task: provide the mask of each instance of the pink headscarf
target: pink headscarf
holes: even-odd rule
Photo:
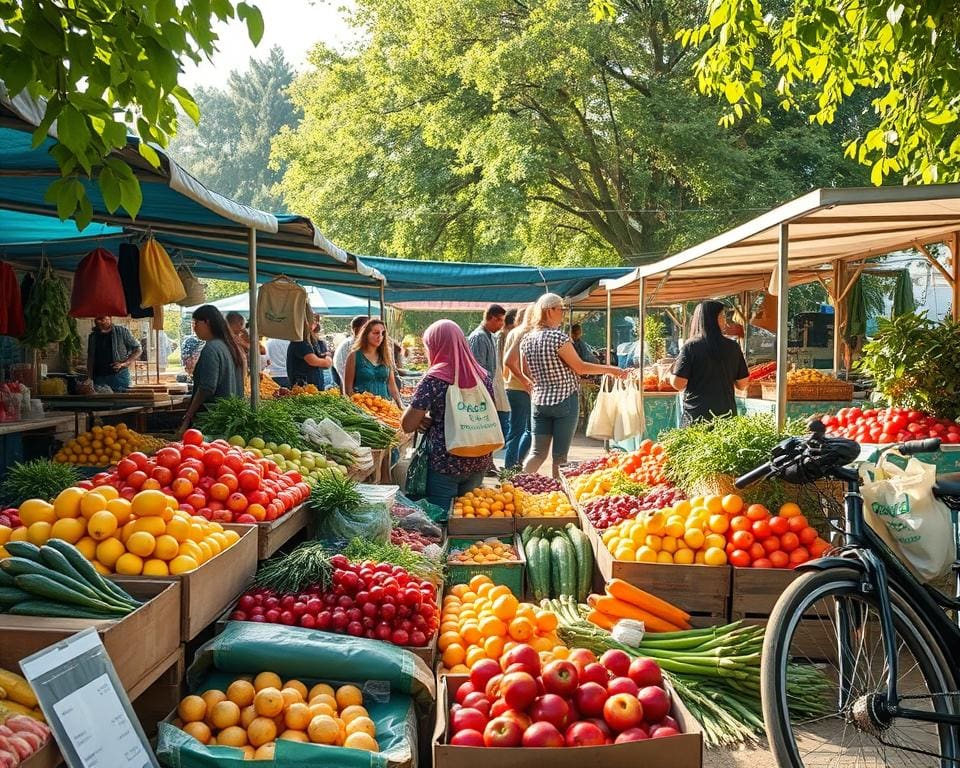
[[[452,321],[444,319],[437,321],[427,328],[423,336],[424,343],[428,351],[431,366],[426,373],[450,384],[454,383],[455,368],[457,372],[459,386],[466,388],[474,387],[479,382],[483,382],[488,373],[475,359],[470,349],[465,336],[460,327]]]

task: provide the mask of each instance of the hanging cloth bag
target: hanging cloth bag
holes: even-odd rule
[[[911,458],[903,469],[888,459],[889,451],[876,466],[868,463],[861,464],[861,492],[864,504],[864,517],[870,526],[922,582],[936,580],[949,572],[956,555],[956,547],[950,511],[947,506],[933,495],[933,488],[936,478],[936,466]]]
[[[446,448],[450,454],[461,457],[481,457],[504,446],[504,439],[493,399],[482,381],[477,380],[473,387],[463,388],[459,386],[458,359],[454,368],[454,383],[449,386],[446,394],[444,423]]]
[[[133,243],[121,243],[118,250],[118,266],[121,282],[123,287],[127,312],[131,318],[138,319],[154,316],[152,307],[145,308],[141,307],[142,298],[140,284],[140,249]]]
[[[141,307],[155,307],[180,301],[186,294],[183,284],[169,256],[163,246],[152,237],[141,247],[140,260]]]
[[[616,398],[614,389],[617,382],[610,376],[604,375],[601,380],[599,390],[592,410],[589,417],[586,429],[586,436],[598,440],[611,440],[614,436],[614,423],[616,419]]]
[[[71,295],[70,317],[79,318],[86,318],[104,315],[116,317],[125,317],[127,313],[126,299],[116,257],[106,249],[97,248],[85,256],[78,265],[75,272]]]
[[[645,426],[643,413],[640,406],[640,392],[639,388],[642,384],[641,380],[631,376],[628,380],[616,382],[616,417],[614,423],[614,439],[618,442],[642,435]]]
[[[183,285],[186,292],[184,298],[176,302],[182,306],[187,307],[199,305],[204,303],[206,299],[205,285],[195,276],[187,265],[183,264],[177,269],[177,273]]]
[[[307,312],[311,310],[306,290],[288,278],[281,276],[261,286],[259,290],[257,304],[257,325],[258,333],[268,338],[295,341],[301,341],[308,337],[304,334],[310,328],[306,323]]]
[[[17,282],[13,268],[8,264],[0,262],[0,315],[0,334],[19,338],[25,334],[26,327],[24,317],[23,305],[21,301],[21,289]]]

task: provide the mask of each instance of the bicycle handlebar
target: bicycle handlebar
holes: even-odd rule
[[[942,442],[940,438],[927,438],[920,440],[916,440],[905,442],[895,446],[896,450],[905,456],[910,456],[921,453],[928,453],[937,452],[940,448]]]
[[[773,470],[771,462],[767,462],[737,478],[734,482],[734,486],[738,489],[744,489],[770,476]]]

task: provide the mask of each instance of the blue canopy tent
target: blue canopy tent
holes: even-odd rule
[[[367,314],[370,306],[366,300],[330,290],[314,286],[307,286],[306,289],[311,307],[316,313],[325,316],[336,316],[340,317]],[[249,312],[249,306],[246,293],[208,302],[224,313],[235,311],[247,316]],[[198,307],[184,307],[184,313],[190,313]]]

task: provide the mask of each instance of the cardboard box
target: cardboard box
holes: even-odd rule
[[[181,584],[130,577],[122,586],[137,599],[148,601],[134,612],[118,620],[104,620],[0,615],[0,666],[15,671],[19,670],[19,660],[67,638],[88,627],[96,627],[120,679],[131,700],[164,670],[157,667],[180,649],[180,624]]]
[[[257,524],[258,547],[258,560],[264,560],[272,556],[285,544],[307,526],[310,515],[310,511],[307,503],[302,503],[280,517],[270,522],[262,522]]]
[[[235,544],[201,565],[195,570],[178,576],[156,577],[143,577],[111,576],[113,580],[123,585],[133,580],[148,580],[168,583],[178,581],[181,585],[181,598],[180,641],[189,642],[205,628],[250,585],[256,572],[257,564],[258,536],[256,526],[248,525],[225,524],[224,528],[235,530],[241,537]]]
[[[56,768],[64,762],[55,740],[51,737],[49,740],[40,750],[24,760],[20,762],[18,768]]]
[[[683,733],[673,737],[597,747],[539,749],[531,748],[504,748],[496,749],[453,746],[449,744],[447,716],[455,693],[460,684],[452,675],[440,679],[438,691],[437,720],[433,741],[433,768],[488,768],[492,762],[499,768],[525,768],[538,765],[548,765],[552,768],[652,768],[660,766],[671,768],[703,768],[703,745],[702,728],[674,694],[671,715],[678,721]]]

